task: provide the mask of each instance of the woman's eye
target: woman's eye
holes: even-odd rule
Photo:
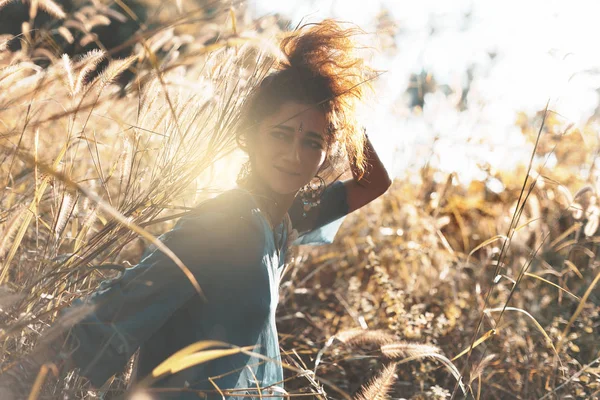
[[[286,139],[287,137],[287,136],[285,133],[281,132],[274,131],[276,132],[271,132],[271,136],[277,139]]]
[[[322,145],[318,142],[314,141],[308,141],[307,143],[309,147],[313,148],[314,149],[322,149]]]

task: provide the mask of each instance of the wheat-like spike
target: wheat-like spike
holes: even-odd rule
[[[588,184],[589,185],[587,185],[579,189],[573,196],[573,200],[574,200],[586,193],[592,191],[590,192],[594,192],[594,187]]]
[[[120,176],[120,185],[127,178],[130,172],[133,155],[133,148],[130,138],[126,137],[123,144],[123,150],[121,155]]]
[[[98,40],[98,38],[97,34],[92,32],[93,33],[88,33],[83,37],[81,38],[79,42],[80,46],[84,47],[93,42]]]
[[[48,59],[49,61],[53,63],[57,61],[57,59],[53,53],[47,49],[43,48],[38,48],[33,51],[33,56],[37,58],[41,58],[44,57]]]
[[[94,5],[90,5],[81,7],[78,11],[87,17],[91,17],[97,14],[99,9],[99,4]]]
[[[57,241],[59,237],[66,224],[72,209],[74,199],[70,193],[66,192],[63,197],[63,199],[59,211],[54,233]]]
[[[336,336],[337,339],[349,345],[353,345],[358,346],[368,344],[376,344],[381,345],[394,343],[398,338],[388,332],[381,330],[374,330],[352,329],[339,332]]]
[[[0,0],[0,10],[10,3],[14,1],[15,0]]]
[[[20,63],[18,64],[10,65],[10,66],[3,68],[0,69],[0,82],[19,72],[23,69],[23,65]]]
[[[4,257],[7,248],[8,243],[11,239],[15,235],[17,230],[20,226],[19,222],[21,221],[27,211],[27,207],[21,206],[13,211],[11,216],[8,220],[5,225],[5,229],[0,236],[0,259]]]
[[[475,366],[471,372],[470,377],[470,383],[472,383],[477,377],[483,373],[483,371],[490,363],[496,356],[496,354],[489,354],[484,358]]]
[[[378,376],[374,378],[367,384],[363,386],[361,391],[355,398],[355,400],[389,400],[389,393],[396,380],[395,374],[397,363],[391,363],[386,365]]]
[[[30,4],[29,15],[30,20],[34,20],[37,15],[38,5],[39,0],[30,0]]]
[[[149,39],[148,44],[151,53],[155,53],[162,47],[167,43],[174,38],[174,28],[170,28],[163,31],[155,35]]]
[[[73,13],[73,17],[78,21],[85,25],[86,23],[87,25],[88,20],[87,16],[79,10],[80,11],[76,11]],[[87,26],[86,27],[87,29]]]
[[[556,186],[556,189],[559,195],[558,197],[562,198],[564,202],[566,208],[567,208],[572,204],[574,199],[572,194],[569,190],[569,189],[564,186],[565,185],[560,185],[560,184]]]
[[[584,233],[586,237],[592,237],[598,229],[600,220],[600,209],[597,205],[593,205],[588,207],[586,211],[588,220],[584,228]]]
[[[111,17],[119,22],[123,23],[127,22],[128,18],[123,14],[111,8],[105,7],[104,7],[102,11],[107,16]]]
[[[53,16],[58,19],[62,19],[66,18],[66,15],[62,8],[52,0],[38,0],[38,7],[45,11],[50,15]]]
[[[113,81],[122,73],[130,67],[137,58],[137,56],[131,56],[124,59],[120,59],[111,61],[107,67],[103,72],[100,77],[101,82],[105,85],[107,85]]]
[[[82,90],[85,85],[85,80],[88,74],[97,68],[97,67],[104,58],[104,52],[98,49],[94,49],[85,54],[81,59],[79,64],[84,64],[83,68],[79,72],[75,86],[75,94],[78,94]]]
[[[66,53],[62,55],[63,67],[66,73],[68,82],[68,87],[72,96],[73,96],[74,92],[75,84],[73,74],[73,70],[69,56]]]
[[[438,347],[432,345],[419,343],[400,342],[396,342],[391,344],[385,344],[381,346],[381,351],[385,357],[394,359],[406,357],[423,358],[430,357],[441,352]]]
[[[442,354],[437,354],[430,356],[440,361],[451,373],[455,378],[464,394],[466,395],[467,390],[462,381],[462,378],[460,373],[456,366],[452,362],[452,361]]]
[[[70,31],[70,30],[63,26],[62,26],[57,29],[57,30],[60,35],[70,44],[71,44],[74,42],[74,38]]]
[[[22,46],[24,46],[24,49],[27,49],[29,45],[33,41],[31,35],[31,28],[29,22],[25,21],[23,21],[21,27],[21,31],[26,40],[26,41],[22,43]]]
[[[88,197],[84,196],[82,202],[80,209],[82,212],[83,213],[87,212],[88,211],[92,211],[90,205],[90,201]]]
[[[456,367],[447,357],[443,355],[438,347],[426,344],[410,343],[404,343],[400,342],[395,344],[381,346],[381,350],[384,356],[393,359],[402,358],[396,362],[399,364],[423,358],[433,358],[441,362],[452,374],[458,381],[463,393],[466,393],[466,389],[463,384],[459,370]]]
[[[575,220],[578,220],[582,218],[584,213],[583,205],[582,205],[579,203],[572,203],[571,205],[572,211],[572,215]]]
[[[79,31],[84,34],[85,34],[89,33],[86,30],[85,26],[79,21],[72,19],[71,19],[64,22],[63,25],[66,28],[70,28],[75,29]]]
[[[88,23],[89,28],[92,29],[97,26],[107,26],[111,24],[111,22],[109,18],[104,15],[96,15],[89,19],[87,23]]]
[[[95,207],[94,209],[90,211],[83,221],[82,226],[87,228],[91,227],[97,218],[97,210]]]

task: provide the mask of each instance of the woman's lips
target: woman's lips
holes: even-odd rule
[[[301,174],[285,170],[285,169],[275,166],[274,167],[274,168],[281,172],[282,172],[288,175],[294,176],[298,176]]]

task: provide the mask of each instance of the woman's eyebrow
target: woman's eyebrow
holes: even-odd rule
[[[323,136],[313,131],[308,131],[304,134],[306,135],[324,142]]]
[[[293,127],[279,124],[275,125],[272,127],[275,128],[281,129],[286,131],[291,132],[293,133],[295,130]]]

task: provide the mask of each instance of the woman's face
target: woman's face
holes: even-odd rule
[[[281,194],[295,193],[314,177],[326,158],[328,148],[324,137],[327,124],[324,113],[313,107],[305,104],[293,102],[284,102],[277,112],[267,117],[259,124],[257,134],[251,150],[253,158],[252,168],[257,173],[258,177],[275,192]]]

